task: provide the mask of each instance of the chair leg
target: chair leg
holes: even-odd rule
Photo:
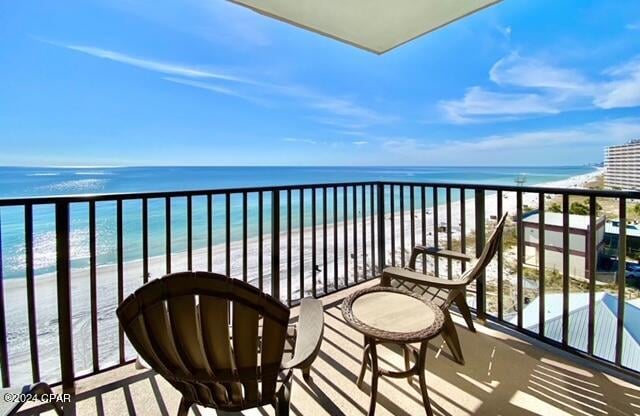
[[[310,374],[311,366],[309,366],[307,367],[302,369],[303,377],[304,381],[308,383],[309,383],[311,378]]]
[[[290,400],[290,383],[286,383],[282,385],[282,386],[277,395],[275,410],[276,412],[276,416],[289,416]]]
[[[476,332],[474,325],[472,316],[468,305],[466,301],[466,297],[464,292],[461,292],[454,300],[454,301],[465,321],[470,331]]]
[[[444,325],[442,333],[442,336],[447,344],[454,358],[459,364],[464,365],[464,359],[460,343],[456,329],[449,312],[447,309],[443,310],[445,316]]]
[[[192,403],[186,399],[187,398],[182,397],[179,406],[177,416],[187,416],[188,412],[192,405]]]

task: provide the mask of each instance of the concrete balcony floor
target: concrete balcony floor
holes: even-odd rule
[[[443,415],[640,415],[640,387],[618,377],[605,373],[599,365],[512,333],[494,324],[477,325],[478,333],[472,333],[463,326],[461,318],[455,316],[467,365],[462,366],[452,361],[447,348],[440,337],[433,340],[427,361],[427,381],[434,414]],[[372,281],[358,287],[322,298],[326,306],[324,339],[319,357],[313,366],[311,384],[304,383],[300,373],[295,373],[291,399],[291,415],[364,415],[368,411],[370,372],[366,374],[361,390],[355,384],[362,358],[362,336],[344,323],[339,307],[341,301],[349,292],[376,283]],[[147,370],[137,370],[133,364],[77,381],[76,394],[69,414],[83,415],[175,415],[180,398],[179,393],[160,377]],[[424,415],[417,378],[411,386],[406,379],[380,378],[376,415]],[[403,369],[403,359],[398,348],[384,347],[379,349],[381,366],[397,370]],[[242,412],[247,415],[275,414],[272,407]],[[190,415],[216,415],[212,409],[192,408]]]

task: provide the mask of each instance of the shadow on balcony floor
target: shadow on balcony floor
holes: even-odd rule
[[[458,327],[467,364],[463,367],[451,361],[448,351],[439,337],[433,340],[427,363],[427,378],[434,414],[439,415],[629,415],[640,414],[640,388],[622,380],[602,373],[584,360],[574,361],[547,348],[542,348],[502,331],[479,325],[475,335],[462,327]],[[361,336],[345,324],[341,315],[338,298],[334,297],[326,310],[325,337],[320,355],[312,370],[312,382],[306,385],[300,374],[295,374],[290,412],[294,415],[362,415],[367,413],[370,372],[366,376],[361,390],[355,384],[362,356]],[[160,377],[130,365],[79,381],[70,415],[174,415],[179,402],[179,394]],[[379,387],[377,414],[405,416],[424,414],[417,380],[411,385],[405,380],[382,378]],[[403,365],[402,355],[392,347],[382,347],[380,353],[382,366],[400,370]],[[274,414],[271,407],[242,413],[248,415]],[[189,413],[197,415],[214,415],[216,411],[200,408]]]

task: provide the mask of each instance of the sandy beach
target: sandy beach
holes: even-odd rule
[[[8,346],[12,385],[31,381],[31,368],[25,283],[23,279],[4,280]],[[52,273],[36,277],[37,335],[42,380],[60,380],[57,323],[56,275]],[[118,327],[115,312],[118,303],[117,290],[117,265],[106,265],[98,268],[97,289],[97,310],[100,365],[104,367],[118,362]],[[73,321],[75,368],[77,373],[87,372],[92,366],[90,288],[89,269],[72,269],[72,317]],[[327,245],[323,246],[323,230],[321,225],[316,227],[316,262],[320,270],[316,275],[317,294],[323,294],[325,267],[327,278],[327,292],[334,289],[334,262],[338,263],[338,286],[345,286],[343,239],[345,228],[343,223],[338,223],[337,231],[338,256],[334,258],[334,231],[332,223],[327,225]],[[347,227],[350,250],[346,256],[349,284],[354,278],[354,268],[361,280],[365,273],[369,279],[372,275],[372,262],[370,236],[370,218],[366,216],[366,259],[363,254],[362,217],[356,223],[357,254],[353,251],[354,224],[349,220]],[[300,298],[300,230],[291,230],[291,296],[293,300]],[[304,296],[311,295],[312,279],[312,228],[307,226],[304,231]],[[124,296],[142,284],[142,260],[128,261],[125,257],[124,270]],[[258,239],[256,235],[247,241],[247,280],[258,287],[259,281],[258,252]],[[280,235],[280,294],[283,301],[287,301],[287,235],[283,231]],[[602,173],[598,171],[536,186],[566,188],[579,188]],[[231,276],[242,279],[243,248],[242,241],[232,241],[231,246]],[[263,238],[263,289],[270,292],[270,276],[271,237],[266,232]],[[461,202],[451,202],[452,240],[460,240]],[[213,250],[213,272],[225,273],[225,245],[214,245]],[[156,278],[165,274],[165,256],[149,257],[150,278]],[[474,233],[475,220],[474,199],[465,199],[466,234]],[[207,270],[207,248],[193,250],[193,270]],[[404,208],[405,255],[407,262],[411,241],[411,212]],[[488,220],[497,213],[497,194],[488,192],[485,199],[485,212]],[[401,257],[400,224],[402,213],[396,212],[394,221],[396,240],[395,258],[398,263]],[[427,207],[424,233],[427,237],[427,244],[433,244],[433,211]],[[503,193],[503,211],[516,214],[516,193]],[[187,269],[186,253],[172,253],[172,271],[178,271]],[[391,215],[385,214],[387,262],[391,260]],[[423,231],[421,214],[415,209],[415,242],[421,243]],[[537,206],[537,194],[523,194],[523,205]],[[437,207],[439,222],[446,221],[447,207],[442,203]],[[488,281],[497,274],[493,263],[487,272]],[[446,233],[441,232],[438,239],[441,245],[446,244]],[[440,273],[446,273],[446,262],[442,262]],[[127,356],[134,357],[133,351],[128,345]],[[323,258],[325,250],[327,254],[326,267]],[[468,247],[470,253],[475,247]],[[433,264],[427,264],[432,271]]]

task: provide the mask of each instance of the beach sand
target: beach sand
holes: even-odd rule
[[[24,279],[4,280],[5,308],[11,384],[30,383],[32,374],[27,311],[26,288]],[[54,273],[38,275],[35,281],[37,334],[41,379],[52,381],[60,379],[56,277]],[[100,265],[97,270],[97,317],[99,362],[102,368],[116,364],[119,358],[118,325],[115,312],[118,303],[117,286],[117,265]],[[71,285],[74,359],[76,374],[88,373],[92,367],[91,324],[91,310],[89,269],[72,269]],[[327,278],[327,291],[334,291],[334,262],[338,263],[337,286],[345,286],[344,223],[340,222],[337,228],[338,256],[334,258],[334,226],[327,223],[327,246],[323,246],[323,226],[316,227],[316,263],[321,271],[316,274],[317,295],[324,293],[324,252],[327,252],[326,272]],[[366,260],[363,255],[362,217],[356,223],[358,255],[353,256],[353,221],[347,222],[347,234],[350,250],[347,254],[348,280],[352,283],[355,267],[360,280],[373,276],[370,240],[366,245]],[[299,299],[300,273],[300,230],[291,230],[291,296],[293,300]],[[125,260],[123,267],[125,297],[142,284],[142,260]],[[312,227],[305,227],[304,232],[304,296],[312,295]],[[258,237],[254,236],[247,241],[247,281],[259,286]],[[288,293],[287,278],[287,235],[284,231],[280,235],[280,297],[286,302]],[[265,232],[263,239],[263,288],[268,294],[271,290],[271,236]],[[601,171],[595,172],[537,186],[564,188],[579,188],[599,175]],[[242,279],[243,241],[231,241],[231,277]],[[451,202],[452,241],[460,240],[461,202]],[[225,273],[225,245],[213,245],[213,272]],[[474,233],[475,220],[474,199],[465,199],[466,236]],[[157,278],[165,273],[165,256],[149,257],[150,278]],[[404,216],[405,258],[408,262],[411,245],[411,213],[406,206]],[[396,208],[395,219],[395,259],[398,264],[401,258],[401,246],[400,233],[402,213]],[[193,270],[207,270],[207,248],[193,250]],[[427,245],[433,245],[433,208],[427,208],[424,233]],[[488,192],[485,198],[485,213],[488,220],[497,213],[497,194]],[[391,260],[391,217],[388,211],[385,215],[386,257],[388,264]],[[187,270],[187,254],[183,253],[172,253],[172,271]],[[503,194],[503,211],[515,215],[516,209],[515,192]],[[422,243],[422,212],[415,210],[415,243]],[[523,205],[537,206],[537,194],[523,194]],[[446,221],[447,208],[442,202],[438,207],[438,223]],[[487,280],[495,279],[497,267],[494,261],[487,271]],[[371,218],[365,217],[367,240],[370,239]],[[439,232],[439,246],[446,245],[446,232]],[[127,359],[135,356],[133,350],[125,340]],[[440,261],[440,275],[447,275],[446,261]],[[427,267],[433,271],[433,259],[429,258]],[[452,271],[454,275],[459,272],[459,265],[454,265]],[[466,251],[473,253],[474,247],[469,246]]]

